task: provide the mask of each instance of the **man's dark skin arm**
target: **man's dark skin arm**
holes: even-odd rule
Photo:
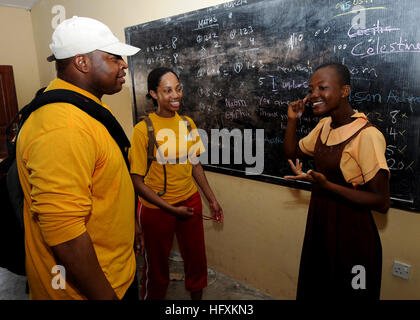
[[[89,234],[86,232],[76,238],[61,244],[51,247],[51,248],[58,263],[62,264],[65,268],[67,277],[70,283],[80,291],[80,293],[90,300],[118,300],[118,298],[103,272],[100,266]]]

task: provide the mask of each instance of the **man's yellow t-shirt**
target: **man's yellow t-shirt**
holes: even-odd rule
[[[134,192],[130,176],[118,145],[102,124],[77,107],[67,103],[53,103],[42,107],[32,113],[23,126],[17,140],[17,162],[20,179],[24,193],[24,212],[26,259],[26,269],[31,299],[85,299],[69,282],[65,283],[65,290],[57,279],[57,270],[52,268],[58,264],[54,258],[50,247],[72,240],[87,231],[92,241],[101,268],[119,298],[122,298],[135,276],[136,264],[133,247],[134,239]],[[88,92],[60,79],[53,80],[46,90],[59,89],[67,89],[83,94],[108,109],[100,100]]]
[[[197,191],[197,188],[192,177],[192,166],[191,161],[198,160],[195,156],[206,151],[201,140],[196,126],[191,118],[186,117],[191,125],[191,130],[189,133],[186,125],[181,117],[176,112],[173,117],[167,118],[158,116],[156,113],[150,113],[149,117],[153,125],[155,135],[161,154],[159,154],[158,149],[154,147],[154,153],[159,161],[153,161],[145,178],[145,184],[151,188],[156,193],[164,189],[164,177],[163,166],[161,163],[165,162],[167,177],[167,191],[161,198],[171,204],[174,204],[187,199]],[[147,169],[147,152],[149,140],[145,121],[140,121],[134,128],[131,141],[131,147],[129,151],[130,173],[145,176]],[[142,204],[150,208],[158,208],[150,203],[146,199],[141,199]]]

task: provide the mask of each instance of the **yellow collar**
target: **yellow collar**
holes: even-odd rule
[[[350,138],[352,135],[365,126],[368,121],[364,113],[360,113],[356,110],[353,111],[357,112],[351,117],[357,119],[348,124],[339,127],[334,129],[331,128],[331,124],[332,120],[329,116],[325,121],[322,129],[320,138],[322,143],[328,145],[326,146],[331,146],[339,144]]]
[[[99,104],[107,108],[108,110],[108,107],[99,99],[91,93],[76,86],[66,81],[59,78],[57,78],[50,82],[50,83],[46,89],[45,91],[47,91],[57,89],[65,89],[77,92],[93,100]]]

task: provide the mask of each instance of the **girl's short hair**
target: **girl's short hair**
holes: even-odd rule
[[[330,67],[334,69],[340,79],[342,85],[350,85],[351,78],[350,73],[348,69],[345,65],[339,63],[329,62],[330,63],[325,63],[317,67],[314,72],[327,67]]]

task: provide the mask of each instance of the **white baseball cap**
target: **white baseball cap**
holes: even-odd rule
[[[55,30],[52,35],[52,42],[49,46],[53,54],[46,59],[50,61],[72,57],[78,54],[83,54],[98,50],[104,51],[112,54],[124,56],[130,56],[136,54],[140,49],[136,47],[120,42],[106,25],[99,21],[91,18],[74,16],[72,18],[62,21]]]

